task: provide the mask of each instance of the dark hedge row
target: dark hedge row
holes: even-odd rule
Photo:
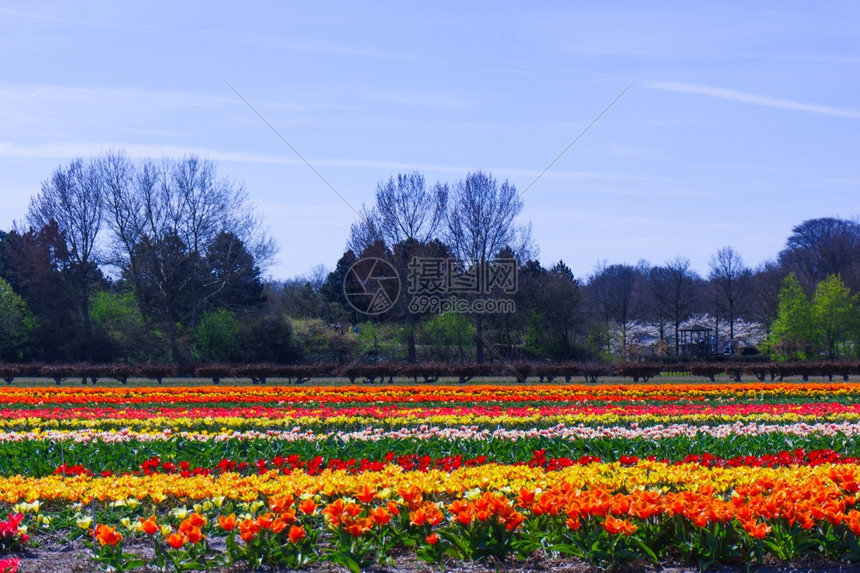
[[[138,365],[118,364],[24,364],[0,363],[0,377],[10,384],[17,378],[49,378],[60,384],[67,379],[80,379],[82,383],[96,383],[101,379],[115,379],[124,384],[131,378],[148,378],[161,384],[164,378],[209,378],[216,384],[227,378],[247,378],[254,384],[264,384],[269,378],[285,379],[290,382],[303,383],[315,378],[340,378],[352,382],[377,383],[393,382],[394,378],[405,378],[420,382],[431,383],[443,378],[454,378],[465,384],[476,377],[494,377],[511,378],[524,383],[530,379],[537,382],[570,381],[580,378],[594,384],[602,377],[617,376],[639,382],[655,377],[668,370],[666,364],[655,362],[629,362],[614,364],[595,361],[554,363],[522,362],[498,362],[482,364],[431,362],[412,364],[390,363],[362,364],[312,364],[296,365],[267,363],[246,365],[204,364],[193,365],[149,364]],[[860,361],[770,362],[700,362],[687,365],[683,372],[715,382],[718,375],[725,375],[738,382],[746,376],[760,381],[779,380],[792,376],[803,376],[805,381],[811,376],[827,377],[832,382],[834,375],[848,381],[850,375],[860,375]],[[678,374],[677,365],[670,370]]]

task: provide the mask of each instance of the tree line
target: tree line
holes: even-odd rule
[[[264,303],[261,267],[275,254],[274,242],[263,232],[243,187],[217,174],[215,163],[192,156],[176,159],[131,161],[123,152],[111,152],[89,160],[78,159],[55,170],[31,199],[25,221],[0,237],[0,293],[4,293],[0,356],[25,360],[107,362],[119,360],[178,361],[201,350],[192,339],[228,313],[258,307]]]
[[[859,329],[857,297],[860,287],[860,223],[842,218],[814,218],[795,225],[782,251],[772,260],[750,269],[732,246],[721,247],[711,258],[707,276],[699,276],[683,256],[658,264],[599,263],[588,277],[575,277],[564,260],[548,266],[540,263],[529,225],[518,221],[524,204],[516,187],[478,170],[453,183],[428,183],[420,173],[403,173],[379,182],[372,205],[363,206],[347,237],[345,252],[331,269],[321,264],[307,276],[278,281],[263,277],[277,250],[242,186],[218,174],[216,163],[197,157],[132,160],[119,150],[88,159],[77,159],[54,170],[31,201],[25,218],[7,232],[0,231],[0,361],[63,363],[230,363],[369,362],[447,362],[478,363],[519,360],[629,360],[679,357],[684,351],[680,330],[693,316],[706,321],[720,349],[749,336],[749,324],[759,325],[758,350],[783,361],[857,357]],[[511,298],[517,310],[512,313],[419,312],[409,303],[414,294],[405,291],[384,314],[369,316],[356,311],[343,294],[351,265],[369,256],[389,262],[406,285],[417,257],[461,262],[466,271],[486,269],[496,260],[516,260],[517,282],[515,292],[487,291],[482,296]]]

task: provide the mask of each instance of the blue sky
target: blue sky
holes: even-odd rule
[[[404,170],[420,170],[430,180],[454,181],[481,168],[524,189],[632,80],[637,83],[524,196],[523,222],[531,221],[544,264],[563,259],[579,277],[590,273],[598,261],[660,263],[682,254],[703,274],[711,254],[731,244],[752,266],[776,255],[794,225],[814,216],[857,216],[860,185],[860,2],[577,3],[340,3],[115,2],[41,3],[5,1],[0,12],[0,229],[24,217],[28,200],[57,165],[120,145],[134,156],[180,155],[192,151],[218,161],[220,173],[244,183],[280,247],[278,262],[267,272],[276,279],[306,273],[316,264],[335,265],[356,215],[224,83],[228,81],[356,208],[372,201],[376,182]]]

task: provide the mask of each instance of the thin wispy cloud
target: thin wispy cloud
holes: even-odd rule
[[[474,109],[478,107],[476,103],[467,99],[461,95],[453,92],[438,90],[419,90],[369,90],[364,92],[363,96],[372,101],[385,104],[407,107],[412,107],[464,109]]]
[[[17,132],[47,142],[75,138],[84,138],[83,134],[93,131],[113,129],[137,136],[171,132],[175,135],[183,133],[181,126],[190,117],[211,118],[218,108],[234,109],[237,100],[229,94],[215,91],[211,94],[182,91],[147,89],[128,87],[88,87],[36,84],[24,85],[0,84],[0,124],[3,128],[0,138]],[[308,119],[313,111],[324,112],[323,117],[333,125],[332,112],[357,110],[357,107],[328,102],[319,97],[304,96],[299,102],[280,95],[275,95],[263,102],[267,110],[276,110],[307,122],[315,121],[317,127],[323,123],[316,118]]]
[[[856,64],[860,64],[860,58],[841,55],[800,54],[790,55],[776,55],[772,54],[764,55],[759,55],[747,54],[746,57],[751,59],[756,58],[768,60],[781,61],[811,63],[833,63]]]
[[[860,119],[860,110],[855,110],[778,98],[718,87],[677,82],[659,81],[644,82],[645,87],[658,90],[707,96],[721,99],[774,108],[798,111],[834,116]]]
[[[67,19],[61,18],[41,12],[26,11],[7,8],[0,8],[0,15],[8,16],[14,18],[18,18],[36,20],[40,20],[63,23],[78,23]]]
[[[260,164],[305,165],[300,159],[287,155],[265,154],[166,144],[124,144],[116,142],[60,142],[41,145],[19,145],[9,142],[0,142],[0,158],[37,159],[53,158],[60,159],[94,156],[111,149],[123,149],[128,156],[135,158],[173,156],[195,154],[215,161]],[[469,168],[458,166],[344,158],[309,158],[310,163],[316,166],[370,168],[407,171],[415,170],[465,173]]]
[[[303,161],[288,155],[266,154],[214,149],[202,147],[152,144],[123,144],[116,142],[60,142],[41,145],[22,145],[0,141],[0,158],[33,159],[66,159],[98,155],[110,149],[122,149],[132,158],[175,156],[195,154],[215,161],[260,164],[304,165]],[[396,171],[418,171],[434,173],[448,173],[460,177],[481,167],[458,165],[432,164],[416,162],[402,162],[370,159],[309,157],[308,161],[316,167],[377,169],[386,177]],[[678,180],[599,171],[580,171],[550,170],[544,177],[560,179],[668,182]],[[528,169],[490,166],[481,168],[499,178],[533,178],[540,173],[540,169]]]
[[[228,151],[223,151],[197,147],[153,144],[124,144],[116,142],[60,142],[41,145],[18,145],[8,142],[0,142],[0,158],[35,159],[63,159],[98,155],[110,149],[123,149],[127,155],[134,158],[172,156],[181,156],[189,154],[196,154],[217,161],[249,163],[271,163],[300,164],[298,160],[281,156]]]
[[[227,96],[214,96],[183,92],[145,90],[132,88],[97,88],[50,85],[0,85],[0,107],[26,106],[31,108],[37,105],[77,105],[86,104],[92,106],[121,105],[125,107],[187,107],[216,106],[235,101]]]
[[[81,137],[84,132],[113,128],[129,132],[136,126],[150,130],[154,128],[164,129],[162,118],[169,113],[207,112],[212,114],[215,109],[234,103],[227,95],[222,96],[174,91],[161,91],[130,88],[97,87],[93,88],[51,85],[0,85],[0,124],[3,128],[3,138],[13,134],[33,140],[52,141]]]
[[[219,37],[229,39],[238,42],[278,49],[326,55],[333,55],[407,61],[417,59],[414,55],[390,52],[376,49],[344,44],[333,43],[325,41],[306,39],[295,39],[265,34],[250,33],[240,34],[225,32],[219,32]]]

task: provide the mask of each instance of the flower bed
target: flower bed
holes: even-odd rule
[[[681,561],[704,568],[717,563],[795,562],[807,558],[842,561],[860,560],[860,461],[860,385],[848,383],[740,384],[479,386],[275,387],[92,388],[8,388],[0,398],[0,500],[5,506],[0,527],[0,568],[26,569],[29,547],[43,539],[86,543],[94,564],[119,571],[146,565],[163,571],[269,565],[291,568],[327,561],[355,571],[379,562],[420,559],[441,565],[486,558],[516,561],[539,555],[549,559],[574,558],[600,566],[640,561]]]

